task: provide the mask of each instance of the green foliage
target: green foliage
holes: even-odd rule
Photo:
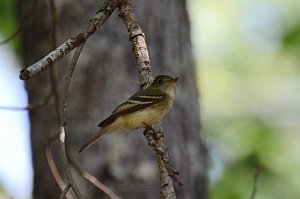
[[[14,33],[15,32],[17,27],[16,18],[16,14],[15,1],[13,0],[0,0],[0,31],[2,34],[4,38],[1,39],[1,41],[3,40]],[[16,48],[17,43],[16,39],[15,39],[11,41],[11,44]]]
[[[293,27],[286,31],[284,35],[282,41],[283,39],[283,45],[288,48],[292,46],[299,46],[300,44],[300,21],[293,26]]]
[[[189,7],[191,18],[199,82],[203,131],[207,140],[212,159],[211,164],[211,182],[210,191],[212,199],[246,199],[250,198],[253,185],[254,172],[257,164],[262,170],[258,180],[256,198],[263,199],[289,199],[300,198],[300,170],[300,147],[299,143],[300,137],[300,94],[299,90],[300,80],[300,47],[300,15],[299,11],[300,1],[296,0],[282,1],[278,0],[264,1],[238,1],[204,0],[200,1],[190,0]]]
[[[10,0],[0,0],[0,22],[1,26],[0,27],[0,31],[4,33],[4,35],[8,36],[9,35],[15,30],[16,26],[16,22],[14,6],[14,1]]]

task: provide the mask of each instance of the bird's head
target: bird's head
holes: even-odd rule
[[[176,83],[179,78],[180,77],[176,77],[174,78],[170,76],[166,75],[160,75],[156,76],[150,87],[157,88],[161,89],[163,91],[172,97],[174,97],[175,87]]]

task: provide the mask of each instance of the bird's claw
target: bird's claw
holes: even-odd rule
[[[143,123],[146,127],[144,133],[144,134],[148,134],[152,135],[152,136],[154,140],[157,140],[161,137],[157,135],[159,134],[149,125],[145,123]]]

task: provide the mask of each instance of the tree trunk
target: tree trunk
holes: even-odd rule
[[[159,179],[154,152],[148,145],[142,133],[142,129],[131,132],[107,135],[94,146],[81,154],[76,153],[79,148],[97,129],[98,123],[110,115],[114,108],[139,89],[138,73],[131,46],[125,26],[118,16],[118,9],[107,21],[88,41],[82,53],[71,83],[67,113],[67,142],[68,152],[74,166],[90,172],[122,198],[159,198]],[[179,178],[184,184],[183,188],[175,185],[177,198],[208,198],[207,187],[207,152],[201,136],[200,127],[198,96],[196,85],[194,64],[191,49],[190,30],[185,0],[168,0],[164,1],[156,0],[139,0],[133,2],[134,10],[141,26],[146,36],[151,63],[153,75],[164,74],[175,76],[180,76],[177,86],[176,98],[172,109],[162,122],[171,161],[180,172]],[[58,138],[58,121],[56,116],[54,98],[48,104],[40,109],[30,111],[32,151],[34,174],[34,198],[58,198],[60,194],[59,189],[50,170],[45,157],[45,147],[53,138]],[[25,66],[31,65],[51,50],[51,27],[50,8],[47,1],[42,0],[38,2],[31,20],[22,32],[22,56]],[[60,43],[75,35],[87,25],[90,19],[100,8],[102,2],[89,0],[83,1],[72,1],[62,0],[57,2],[59,16],[60,34]],[[26,83],[30,102],[38,101],[50,92],[49,69]],[[80,177],[76,175],[76,179],[85,198],[98,198],[104,195]],[[58,63],[58,90],[62,91],[65,73],[68,69],[70,55]],[[61,163],[59,158],[58,141],[51,145],[57,166],[61,169]],[[28,10],[28,1],[18,0],[17,5],[22,16]]]

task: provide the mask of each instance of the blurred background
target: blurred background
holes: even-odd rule
[[[190,0],[189,5],[192,27],[192,34],[195,56],[198,72],[198,82],[201,95],[200,103],[201,107],[202,123],[210,153],[210,194],[213,199],[234,199],[249,198],[256,164],[260,167],[261,173],[258,180],[256,198],[265,199],[285,198],[291,199],[300,198],[300,155],[300,58],[300,1],[294,0],[281,1],[277,0],[233,0],[229,1],[217,0],[204,0],[196,1]]]
[[[300,157],[300,94],[299,90],[300,82],[300,0],[294,0],[282,1],[278,0],[188,0],[188,5],[192,31],[192,42],[197,68],[197,77],[200,94],[201,118],[204,135],[209,151],[209,182],[211,199],[236,199],[249,198],[252,191],[255,168],[259,166],[260,174],[257,184],[256,198],[265,199],[291,199],[300,198]],[[27,113],[0,109],[0,198],[30,198],[32,175]],[[18,79],[18,39],[8,44],[0,46],[0,90],[0,106],[24,106],[28,103],[22,82]],[[12,0],[0,0],[0,35],[1,41],[16,30],[15,13]]]

